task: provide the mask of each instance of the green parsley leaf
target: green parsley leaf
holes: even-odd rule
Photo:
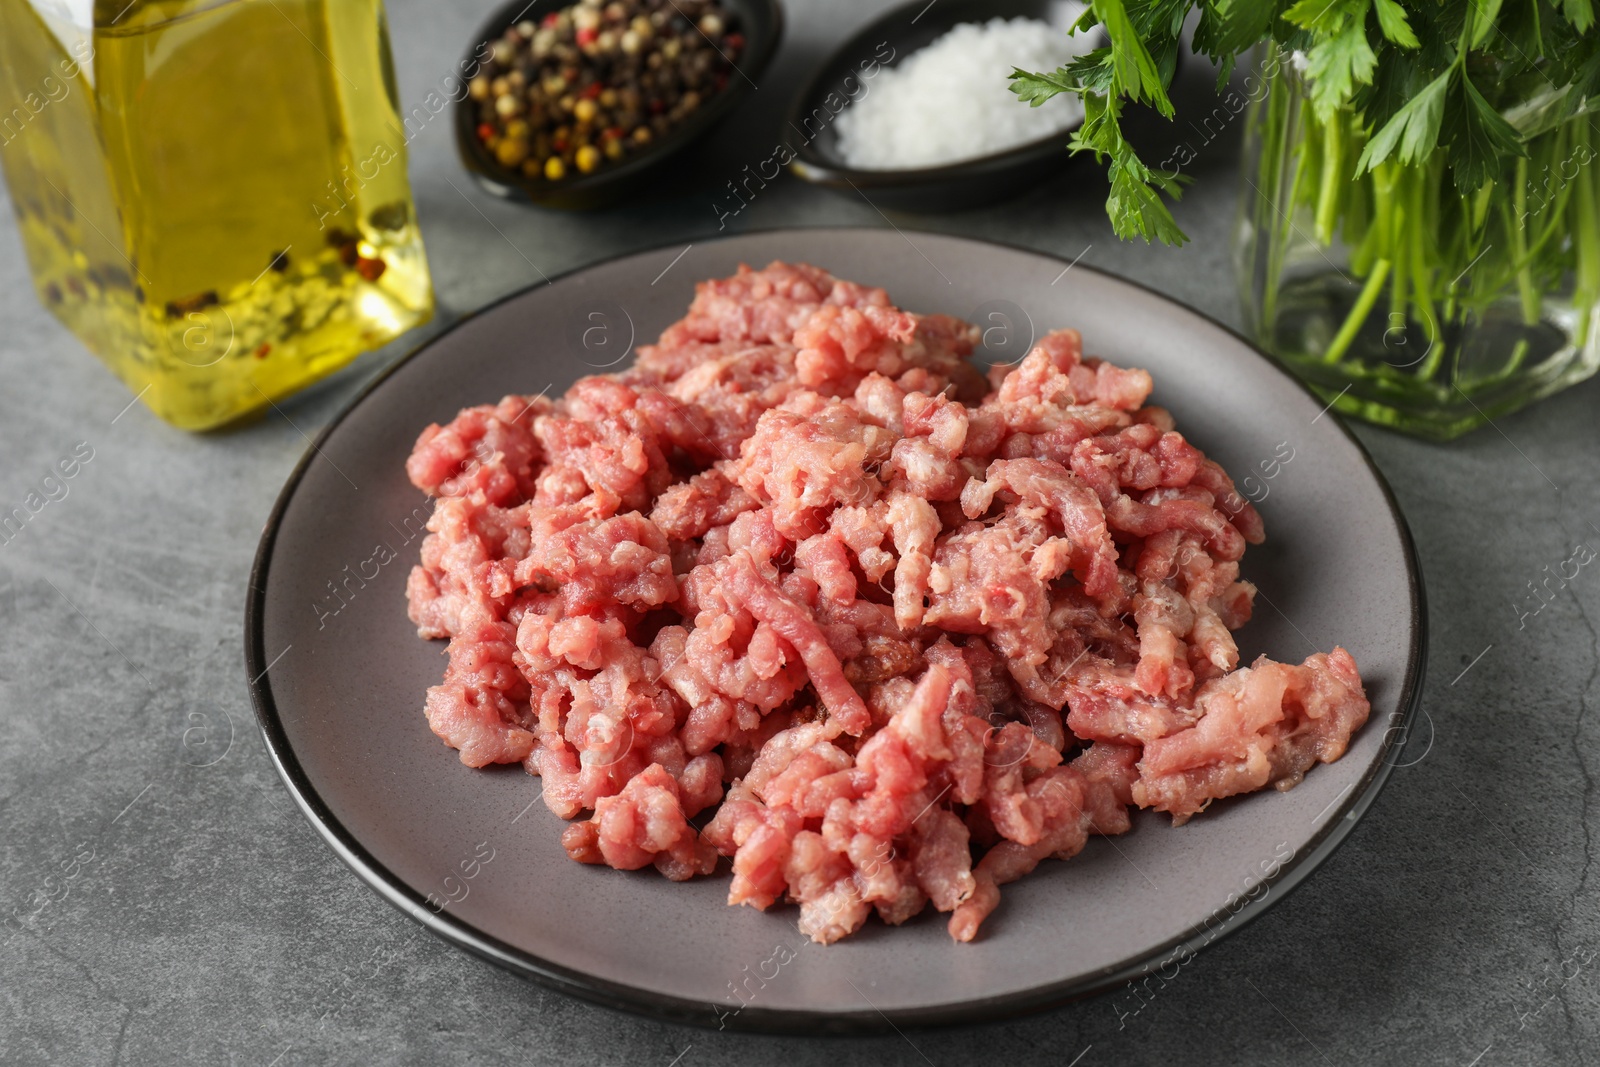
[[[1143,40],[1165,35],[1175,40],[1181,35],[1182,27],[1191,4],[1191,0],[1125,0],[1125,10]]]
[[[1147,243],[1153,239],[1171,245],[1182,245],[1187,239],[1157,191],[1157,187],[1176,198],[1180,193],[1182,178],[1153,173],[1146,167],[1123,137],[1119,122],[1121,99],[1088,95],[1084,98],[1085,120],[1074,133],[1069,146],[1076,151],[1093,151],[1097,159],[1109,156],[1111,191],[1106,203],[1106,209],[1114,230],[1121,239],[1143,238]]]
[[[1447,96],[1440,136],[1449,149],[1452,174],[1457,190],[1464,195],[1472,193],[1498,178],[1509,161],[1526,154],[1514,128],[1488,103],[1464,71],[1458,69]]]
[[[1437,77],[1400,109],[1373,136],[1364,148],[1357,162],[1357,174],[1369,171],[1398,151],[1398,160],[1409,165],[1426,159],[1437,145],[1447,91],[1454,72],[1453,67]]]
[[[1370,0],[1301,0],[1282,14],[1283,19],[1314,34],[1336,34],[1343,30],[1351,21],[1362,22]]]
[[[1591,53],[1577,69],[1574,73],[1571,85],[1566,96],[1561,117],[1565,118],[1576,113],[1588,101],[1600,96],[1600,49]]]
[[[1111,92],[1114,79],[1114,64],[1110,47],[1102,47],[1075,58],[1065,69],[1066,74],[1084,91],[1105,95]]]
[[[1072,134],[1068,146],[1073,152],[1084,151],[1093,152],[1098,163],[1106,155],[1114,155],[1122,140],[1116,116],[1121,104],[1118,98],[1087,94],[1083,99],[1085,110],[1085,119]]]
[[[1466,2],[1415,7],[1408,11],[1408,18],[1420,40],[1419,59],[1429,70],[1440,69],[1453,63],[1457,57],[1457,45],[1462,35],[1468,8]]]
[[[1155,62],[1135,28],[1121,0],[1094,0],[1094,8],[1102,23],[1110,40],[1115,74],[1114,84],[1119,93],[1150,103],[1165,117],[1172,118],[1174,110]]]
[[[1404,10],[1396,0],[1374,0],[1374,5],[1380,29],[1385,38],[1404,48],[1413,49],[1419,47],[1420,43],[1410,26]],[[1497,7],[1501,0],[1492,0]]]
[[[1012,92],[1032,107],[1036,107],[1062,93],[1077,92],[1079,88],[1065,67],[1050,73],[1030,73],[1015,67],[1010,77]]]
[[[1585,33],[1594,23],[1594,13],[1591,0],[1560,0],[1560,8],[1563,15],[1579,33]]]
[[[1141,236],[1147,243],[1155,239],[1167,245],[1180,246],[1188,240],[1160,196],[1150,184],[1138,178],[1133,169],[1114,159],[1110,168],[1111,192],[1107,200],[1107,211],[1118,237],[1125,240]]]
[[[1505,47],[1502,55],[1517,69],[1526,69],[1544,55],[1544,44],[1538,0],[1511,0],[1510,5],[1504,8],[1496,27],[1500,41]]]
[[[1197,50],[1220,62],[1228,60],[1250,48],[1266,34],[1278,6],[1274,0],[1213,0],[1202,6],[1202,16],[1195,33],[1195,45]]]
[[[1377,48],[1378,62],[1372,82],[1359,90],[1352,98],[1352,106],[1360,112],[1371,130],[1379,130],[1426,85],[1437,72],[1424,65],[1414,51],[1404,50],[1386,40]]]
[[[1495,24],[1504,0],[1467,0],[1472,27],[1471,32],[1471,45],[1475,48],[1481,46],[1496,29]]]
[[[1377,63],[1376,56],[1367,40],[1364,28],[1359,22],[1348,26],[1314,46],[1307,55],[1311,99],[1318,117],[1325,121],[1339,108],[1347,103],[1358,84],[1370,83]]]

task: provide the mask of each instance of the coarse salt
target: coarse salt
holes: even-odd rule
[[[1081,101],[1075,94],[1064,93],[1035,108],[1027,105],[1009,90],[1009,75],[1013,68],[1049,72],[1099,45],[1102,35],[1099,29],[1072,35],[1069,29],[1085,8],[1069,0],[1053,7],[1050,20],[994,18],[985,23],[962,23],[873,80],[868,91],[838,117],[839,150],[850,167],[873,170],[899,170],[941,165],[989,155],[1044,138],[1075,125],[1084,117]]]

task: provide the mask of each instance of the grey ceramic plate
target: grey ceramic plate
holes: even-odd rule
[[[1114,986],[1240,926],[1302,879],[1328,855],[1371,803],[1396,756],[1422,678],[1423,607],[1410,540],[1389,492],[1359,445],[1312,395],[1227,329],[1140,286],[1035,253],[952,237],[887,230],[815,229],[758,233],[718,241],[637,253],[514,295],[457,325],[384,375],[324,432],[285,486],[262,539],[247,603],[247,665],[264,737],[294,798],[339,856],[384,897],[442,938],[550,986],[603,1003],[706,1025],[816,1033],[983,1019],[1041,1007]],[[1244,572],[1262,588],[1256,619],[1239,634],[1243,650],[1295,661],[1340,642],[1354,653],[1368,685],[1374,714],[1341,761],[1314,769],[1297,789],[1223,801],[1182,829],[1146,813],[1125,838],[1093,840],[1082,854],[1011,885],[976,943],[952,944],[941,916],[927,914],[896,930],[873,921],[855,937],[825,949],[807,943],[795,928],[796,911],[726,907],[726,876],[673,885],[652,872],[618,872],[569,862],[558,843],[562,824],[538,801],[539,783],[516,768],[470,770],[427,730],[420,704],[443,670],[442,644],[420,641],[405,616],[403,588],[429,507],[402,469],[417,432],[466,406],[569,382],[610,363],[681,315],[697,280],[777,258],[810,261],[847,278],[885,286],[902,307],[971,316],[991,327],[990,342],[1016,352],[1033,329],[1077,326],[1090,352],[1154,372],[1157,402],[1171,408],[1185,433],[1242,480],[1253,472],[1270,540],[1247,555]]]

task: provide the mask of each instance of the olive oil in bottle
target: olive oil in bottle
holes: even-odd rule
[[[406,174],[405,136],[398,112],[382,0],[0,0],[0,153],[39,298],[159,416],[182,428],[203,429],[227,423],[301,388],[431,317],[433,295]]]

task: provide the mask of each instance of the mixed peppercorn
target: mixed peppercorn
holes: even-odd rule
[[[731,26],[731,16],[709,0],[584,0],[577,4],[513,26],[491,45],[489,59],[468,87],[478,115],[477,137],[501,166],[529,177],[558,181],[575,173],[586,174],[635,154],[666,135],[724,88],[746,42]]]

